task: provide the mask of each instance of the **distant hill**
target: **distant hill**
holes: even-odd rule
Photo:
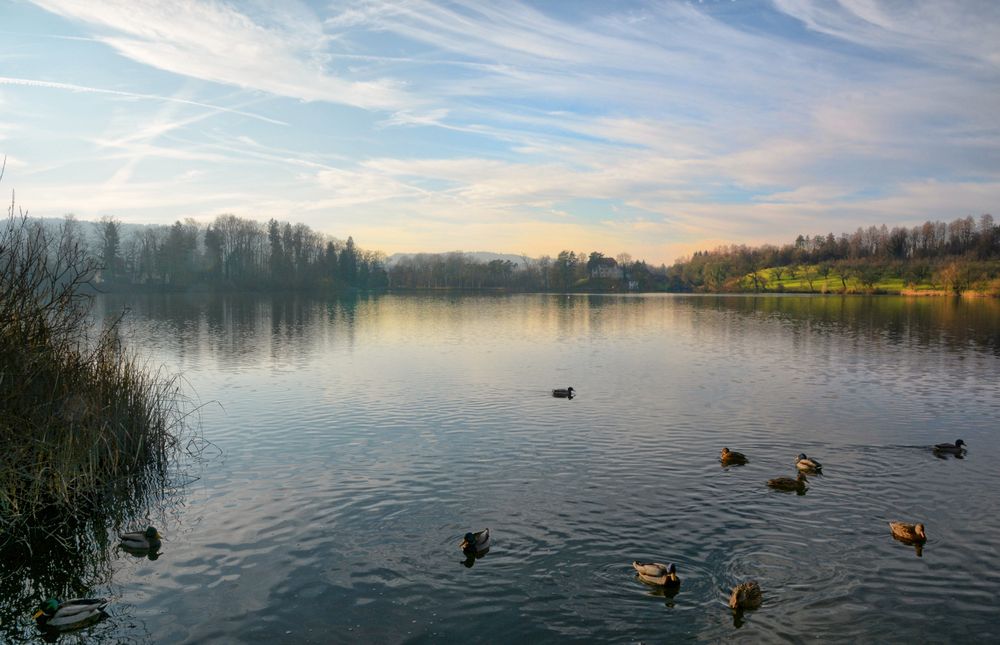
[[[479,263],[488,263],[494,260],[509,261],[513,263],[519,268],[524,268],[525,256],[512,254],[505,254],[490,252],[471,252],[453,251],[455,252],[437,253],[396,253],[388,257],[387,262],[387,266],[391,268],[401,260],[407,258],[411,258],[418,255],[425,256],[447,256],[455,253],[459,253],[468,261]],[[531,262],[534,258],[526,258]]]

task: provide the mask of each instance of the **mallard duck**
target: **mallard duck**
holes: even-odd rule
[[[723,447],[721,451],[720,458],[721,463],[725,466],[732,465],[744,465],[748,463],[748,460],[745,455],[739,452],[731,451],[726,447]]]
[[[109,602],[102,598],[85,598],[68,600],[60,603],[56,598],[48,598],[32,616],[40,626],[66,630],[84,626],[99,619],[104,616],[103,610]]]
[[[656,563],[642,563],[637,561],[633,561],[632,566],[638,572],[638,576],[641,581],[649,584],[670,587],[679,585],[680,581],[676,573],[676,566],[672,563],[668,564]]]
[[[912,544],[922,544],[927,540],[923,523],[913,524],[895,521],[889,523],[894,538],[901,541]]]
[[[761,588],[757,582],[751,580],[740,584],[733,588],[729,601],[729,607],[734,610],[755,609],[761,605],[763,600]]]
[[[793,491],[804,492],[807,487],[807,479],[804,473],[799,472],[797,478],[781,477],[768,480],[767,485],[772,488],[784,491]]]
[[[946,443],[937,444],[933,447],[935,452],[948,453],[959,455],[965,450],[963,447],[966,443],[961,439],[957,439],[954,444]]]
[[[466,533],[460,545],[461,550],[468,555],[475,555],[480,554],[489,549],[490,543],[490,533],[488,527],[482,530],[474,533]]]
[[[129,532],[120,535],[121,545],[127,549],[136,550],[157,550],[161,545],[161,537],[157,530],[150,525],[144,532]]]
[[[809,472],[817,472],[822,470],[822,465],[814,459],[807,457],[805,453],[800,453],[796,460],[796,466],[798,470]]]
[[[570,387],[563,389],[552,389],[552,396],[558,398],[567,398],[572,399],[574,396],[574,387]]]

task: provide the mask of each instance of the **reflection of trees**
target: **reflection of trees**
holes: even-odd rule
[[[851,335],[894,345],[910,344],[923,347],[941,345],[952,350],[963,350],[973,345],[1000,355],[1000,329],[995,322],[1000,319],[1000,301],[988,298],[971,299],[840,296],[808,297],[754,297],[748,296],[708,297],[686,299],[695,308],[709,307],[743,313],[752,311],[760,315],[775,316],[793,323],[808,324],[814,331],[848,331]]]
[[[994,322],[1000,318],[1000,300],[972,299],[836,296],[666,296],[626,297],[595,295],[570,296],[485,294],[429,293],[409,295],[375,294],[319,299],[302,294],[272,295],[238,294],[189,296],[174,294],[130,297],[133,321],[153,327],[142,335],[166,344],[169,354],[196,365],[208,357],[221,366],[242,366],[263,360],[278,364],[324,353],[331,344],[353,345],[355,338],[391,329],[395,333],[418,333],[418,329],[465,330],[469,335],[494,333],[497,319],[528,333],[547,333],[553,324],[564,337],[584,335],[599,330],[603,333],[633,333],[644,326],[664,324],[666,308],[673,318],[685,311],[719,310],[739,316],[773,316],[789,324],[792,332],[843,333],[889,345],[942,346],[956,350],[974,346],[1000,354],[1000,330]],[[103,298],[108,311],[120,310],[123,300],[117,296]]]

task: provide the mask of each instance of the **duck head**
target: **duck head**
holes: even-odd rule
[[[807,457],[805,453],[801,453],[797,456],[797,460],[799,461],[807,459]]]
[[[148,539],[158,541],[162,540],[161,536],[155,528],[151,526],[148,526],[143,535]]]
[[[926,540],[925,528],[922,523],[917,523],[914,528],[914,532],[921,540]]]
[[[468,550],[475,547],[476,539],[474,533],[468,532],[470,533],[466,533],[459,547],[464,551]]]
[[[39,606],[38,610],[33,614],[32,618],[38,620],[44,618],[49,618],[55,614],[59,607],[59,603],[57,599],[53,598],[49,598]]]
[[[965,445],[965,443],[962,439],[958,439],[955,443],[955,448],[959,448]]]

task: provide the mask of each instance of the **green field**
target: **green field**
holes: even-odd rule
[[[779,269],[771,268],[761,270],[757,275],[765,280],[761,290],[769,292],[816,293],[870,293],[943,295],[954,293],[951,285],[938,278],[932,278],[919,281],[909,281],[898,275],[882,275],[876,280],[863,281],[856,273],[842,278],[839,273],[831,272],[825,278],[820,276],[816,266],[810,267],[799,267],[791,272],[787,267],[780,270],[781,278],[778,278]],[[992,295],[998,295],[1000,287],[997,279],[982,278],[978,280],[971,279],[965,287],[959,289],[962,293]],[[751,275],[746,275],[740,283],[745,287],[753,291],[753,280]],[[811,284],[807,277],[807,272],[811,272]]]

